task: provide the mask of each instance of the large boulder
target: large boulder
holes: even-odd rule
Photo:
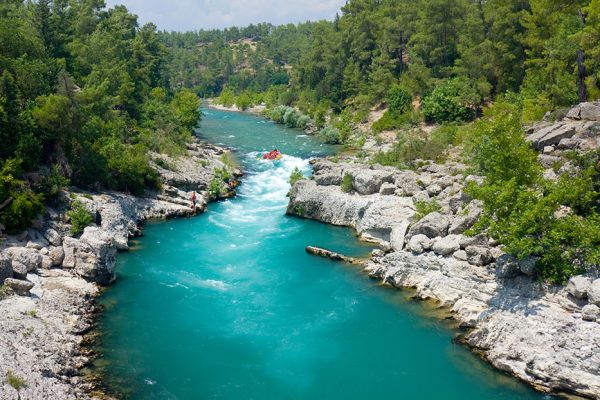
[[[536,274],[538,258],[536,257],[527,257],[519,262],[519,267],[522,273],[529,276],[533,276]]]
[[[583,299],[587,298],[587,292],[592,282],[591,278],[578,275],[579,276],[574,276],[570,278],[567,284],[566,289],[569,294],[578,299]]]
[[[600,307],[594,304],[586,304],[582,309],[582,319],[586,321],[599,321],[600,323]]]
[[[459,212],[457,216],[454,217],[449,228],[449,234],[462,234],[473,226],[478,219],[482,212],[482,208],[480,203],[476,201],[472,201],[465,209]]]
[[[531,142],[536,149],[541,150],[546,146],[557,145],[564,139],[573,137],[577,132],[575,122],[566,122],[549,126],[541,129],[526,137],[527,141]]]
[[[427,236],[428,238],[443,237],[447,235],[450,222],[449,217],[438,212],[433,212],[424,217],[410,228],[409,232],[409,236],[412,236],[421,234]]]
[[[378,193],[383,183],[386,182],[390,183],[395,181],[395,172],[392,170],[379,169],[375,170],[363,169],[358,169],[351,172],[353,179],[353,187],[359,194],[366,195]]]
[[[409,225],[409,221],[404,221],[399,224],[392,226],[390,237],[390,244],[393,250],[398,251],[403,250],[405,242],[405,237],[408,230]]]
[[[493,261],[493,257],[490,249],[486,246],[468,246],[465,250],[467,254],[467,261],[471,264],[477,266],[484,266],[489,264]]]
[[[34,283],[24,280],[15,279],[11,278],[7,278],[4,282],[5,285],[14,291],[17,295],[22,296],[30,296],[30,290],[34,287]]]
[[[88,280],[104,285],[111,283],[115,278],[114,272],[116,260],[116,248],[112,236],[97,227],[87,227],[79,240],[79,245],[76,252],[76,261],[75,270],[77,274]]]
[[[65,258],[65,252],[63,246],[58,246],[60,247],[51,247],[51,248],[48,255],[51,261],[53,267],[54,266],[58,266],[62,265],[63,261]]]
[[[48,228],[48,229],[44,231],[43,235],[48,242],[54,246],[61,246],[62,244],[62,239],[59,233],[55,230],[51,228]]]
[[[432,240],[426,236],[422,234],[418,234],[411,237],[408,243],[407,248],[412,252],[416,254],[420,254],[427,250],[431,249],[432,244]]]
[[[7,257],[2,254],[0,254],[0,285],[2,285],[5,279],[14,277],[13,276],[13,272],[11,259]]]
[[[64,255],[62,264],[63,268],[70,269],[75,268],[76,264],[76,251],[79,245],[79,240],[69,237],[65,237],[63,241],[63,251]]]
[[[600,121],[600,102],[586,102],[578,105],[574,107],[567,113],[566,117],[575,120]]]
[[[13,263],[19,263],[23,264],[27,268],[27,272],[31,272],[35,271],[42,266],[42,256],[35,249],[23,247],[11,247],[6,250],[6,252],[12,259]]]
[[[422,191],[423,189],[418,182],[419,179],[417,174],[412,171],[403,171],[398,173],[395,180],[395,186],[398,187],[398,191],[396,193],[402,196],[412,196],[416,193]]]
[[[431,249],[437,254],[446,256],[452,254],[460,249],[460,235],[450,235],[436,240]]]
[[[588,288],[587,291],[587,296],[589,300],[590,303],[600,306],[600,279],[595,279]]]
[[[512,278],[517,276],[521,273],[518,260],[514,257],[508,254],[501,254],[496,260],[496,275],[500,278]]]
[[[28,271],[27,270],[27,266],[20,262],[12,260],[12,269],[13,273],[12,277],[16,279],[26,279]]]

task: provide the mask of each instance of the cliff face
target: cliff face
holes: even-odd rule
[[[45,217],[35,222],[35,227],[15,236],[8,236],[0,245],[0,283],[4,282],[0,305],[0,399],[14,399],[17,391],[4,379],[10,374],[22,379],[27,386],[21,389],[21,397],[29,399],[86,399],[91,385],[81,377],[79,371],[90,359],[82,347],[83,335],[93,327],[94,299],[99,293],[99,285],[108,285],[114,281],[117,250],[128,250],[128,239],[141,234],[141,224],[146,220],[193,215],[190,198],[193,190],[197,193],[196,212],[202,212],[211,198],[208,188],[215,175],[215,168],[224,168],[220,156],[227,150],[214,146],[196,142],[189,145],[187,155],[175,159],[155,154],[156,168],[161,177],[163,187],[161,193],[150,193],[144,198],[113,192],[86,194],[74,191],[68,195],[83,203],[95,218],[95,224],[86,228],[78,238],[69,233],[70,224],[65,215],[66,203],[54,209],[48,207]],[[223,196],[231,188],[223,186]]]
[[[464,338],[465,343],[480,351],[495,367],[510,373],[542,390],[558,393],[571,393],[590,398],[600,398],[600,296],[595,297],[594,287],[600,288],[600,280],[592,277],[574,277],[566,287],[545,286],[536,279],[534,264],[529,260],[519,262],[504,253],[494,240],[484,236],[468,237],[464,233],[477,219],[481,211],[480,204],[468,198],[462,191],[465,180],[480,180],[477,176],[462,177],[463,165],[428,165],[417,171],[402,171],[353,163],[334,163],[320,159],[314,163],[313,179],[298,182],[291,190],[288,213],[325,222],[354,228],[362,238],[378,242],[382,250],[376,250],[365,270],[369,275],[395,287],[413,287],[420,298],[438,300],[442,306],[449,307],[462,326],[470,328]],[[434,198],[441,208],[417,221],[415,203]],[[354,190],[348,194],[340,188],[343,175],[350,175]]]

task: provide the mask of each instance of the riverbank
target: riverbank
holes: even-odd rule
[[[197,192],[196,213],[204,212],[208,202],[217,198],[231,196],[235,186],[226,184],[218,172],[229,168],[233,183],[242,173],[233,169],[222,156],[229,151],[221,147],[195,141],[188,145],[187,155],[176,158],[152,153],[153,165],[161,177],[162,191],[139,197],[113,192],[93,193],[83,192],[74,188],[65,193],[62,202],[54,208],[47,207],[44,217],[35,222],[32,228],[16,236],[7,236],[0,246],[0,270],[4,283],[0,305],[0,374],[3,378],[0,393],[0,399],[14,399],[19,388],[22,399],[85,399],[93,397],[94,384],[81,375],[81,369],[88,364],[92,355],[85,347],[85,335],[93,328],[96,312],[95,300],[103,286],[111,284],[116,278],[114,269],[117,252],[128,250],[128,239],[142,234],[142,225],[147,220],[192,216],[193,212],[190,203],[191,191]],[[84,204],[96,219],[79,237],[73,237],[66,213],[69,203],[76,200]],[[214,194],[215,178],[220,186],[220,193]]]
[[[595,399],[600,398],[600,298],[596,292],[600,286],[600,279],[593,275],[572,277],[567,286],[546,285],[535,277],[535,264],[529,260],[520,262],[504,253],[494,240],[483,235],[472,237],[465,234],[481,213],[481,204],[470,199],[463,191],[465,181],[479,181],[481,177],[463,175],[467,167],[457,163],[426,165],[415,171],[400,171],[395,168],[365,165],[350,157],[345,162],[315,161],[313,178],[299,182],[291,189],[288,213],[337,225],[353,227],[363,239],[378,242],[382,250],[375,251],[364,272],[392,287],[414,289],[418,298],[436,300],[440,306],[449,308],[460,325],[468,330],[461,340],[495,366],[542,391],[560,395],[573,395]],[[587,120],[573,111],[573,118],[539,126],[532,130],[528,140],[545,152],[539,156],[547,165],[547,175],[552,173],[550,161],[555,160],[554,150],[559,148],[586,149],[598,147],[597,120]],[[435,209],[423,210],[423,203],[436,204]],[[343,182],[345,175],[349,177],[352,187]]]
[[[245,112],[257,115],[262,115],[266,109],[266,105],[257,105],[250,107],[246,109],[241,109],[235,105],[229,106],[225,106],[221,104],[216,103],[215,99],[207,99],[205,102],[206,106],[213,109],[221,111],[240,112]]]

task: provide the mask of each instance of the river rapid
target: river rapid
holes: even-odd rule
[[[429,315],[434,313],[423,304],[407,300],[407,293],[379,287],[354,267],[311,256],[303,251],[306,245],[316,245],[354,256],[367,255],[372,248],[358,241],[351,230],[285,216],[289,175],[296,166],[309,176],[309,158],[330,154],[335,150],[296,130],[288,129],[248,114],[206,110],[199,136],[205,140],[233,147],[246,173],[236,198],[209,205],[209,211],[195,218],[147,224],[144,237],[134,244],[133,250],[118,257],[118,282],[100,298],[105,308],[99,326],[103,333],[95,368],[104,375],[108,390],[118,398],[139,399],[467,399],[536,399],[549,398],[494,370],[469,351],[451,340],[457,333],[447,323]],[[276,163],[259,159],[260,153],[276,147],[286,155]]]

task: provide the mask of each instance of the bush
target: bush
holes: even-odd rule
[[[406,90],[400,86],[396,85],[389,90],[387,96],[387,100],[389,113],[395,116],[398,116],[403,114],[410,110],[411,106],[412,99],[412,95]]]
[[[415,208],[416,212],[414,216],[415,222],[420,220],[426,216],[434,212],[440,211],[441,207],[436,200],[426,201],[421,200],[415,202]]]
[[[481,97],[477,92],[465,79],[454,78],[445,81],[435,87],[431,94],[423,99],[422,108],[425,118],[429,121],[440,123],[455,122],[464,122],[473,119],[481,102]]]
[[[248,93],[244,92],[243,92],[236,98],[235,102],[236,106],[241,110],[245,110],[252,106],[253,105],[253,101],[251,97]]]
[[[222,188],[222,181],[221,179],[217,177],[213,177],[213,178],[210,183],[208,189],[209,194],[212,199],[216,199],[220,197]]]
[[[467,154],[474,171],[486,177],[481,187],[472,183],[467,188],[467,192],[475,198],[484,201],[484,210],[482,216],[473,229],[474,233],[487,230],[488,234],[505,246],[505,250],[519,259],[532,258],[536,260],[539,276],[554,283],[562,283],[572,275],[596,267],[600,262],[600,217],[598,213],[600,176],[600,154],[596,153],[577,160],[578,167],[554,181],[544,179],[542,175],[543,168],[538,164],[537,155],[525,141],[521,126],[520,115],[517,107],[500,104],[488,112],[485,119],[475,124],[468,137]]]
[[[26,181],[19,179],[21,172],[21,160],[10,159],[1,164],[0,170],[0,223],[5,226],[6,230],[10,233],[15,233],[28,227],[33,219],[44,210],[43,202],[44,198],[42,194],[35,193],[30,187]]]
[[[51,200],[56,200],[63,189],[65,189],[70,183],[69,179],[63,176],[58,165],[53,165],[51,169],[43,170],[43,178],[40,186],[40,190],[44,195],[46,199]]]
[[[343,140],[341,135],[339,131],[336,129],[328,127],[325,127],[319,131],[318,137],[325,142],[325,143],[334,145],[343,143]]]
[[[414,127],[420,125],[418,124],[422,121],[422,117],[421,113],[415,110],[412,110],[399,115],[394,114],[389,111],[385,112],[383,116],[372,125],[373,132],[381,132],[386,130],[390,130]]]
[[[298,167],[295,167],[290,176],[289,181],[290,185],[293,186],[299,181],[305,179],[304,176]]]
[[[352,192],[354,190],[353,183],[351,175],[347,174],[345,174],[342,179],[341,186],[341,190],[346,193]]]
[[[90,225],[94,222],[94,218],[92,214],[86,207],[83,203],[76,199],[71,205],[71,207],[67,214],[71,221],[71,234],[77,235],[83,232],[86,227]]]

